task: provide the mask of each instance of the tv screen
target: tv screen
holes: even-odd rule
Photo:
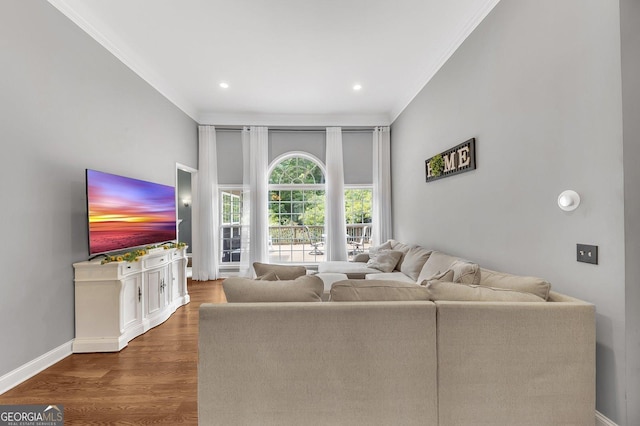
[[[89,237],[89,256],[169,241],[177,239],[175,192],[174,187],[87,169],[86,177],[87,202]]]

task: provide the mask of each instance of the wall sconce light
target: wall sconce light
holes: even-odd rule
[[[185,198],[183,199],[182,200],[182,201],[184,205],[184,207],[189,207],[191,203],[191,199],[189,198]]]
[[[572,190],[564,190],[558,197],[558,205],[562,210],[567,211],[573,211],[579,206],[580,202],[580,197],[578,193]]]

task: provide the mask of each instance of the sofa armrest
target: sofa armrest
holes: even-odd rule
[[[258,424],[263,425],[294,425],[317,424],[345,425],[362,424],[397,424],[398,420],[407,425],[437,425],[437,381],[435,335],[435,306],[431,301],[420,302],[266,303],[202,304],[199,311],[198,413],[200,424],[211,424],[213,418],[217,424],[234,425]]]
[[[360,262],[367,263],[370,258],[368,253],[360,253],[356,255],[355,255],[352,260],[354,262]]]
[[[593,424],[595,413],[595,309],[593,305],[555,293],[555,300],[573,300],[569,302],[525,303],[457,302],[436,302],[438,335],[439,414],[441,424],[526,424],[547,425],[570,424]]]

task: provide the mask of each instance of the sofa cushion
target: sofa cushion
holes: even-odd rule
[[[419,283],[437,274],[452,270],[454,274],[453,282],[479,285],[481,277],[480,270],[478,265],[469,261],[437,251],[433,251],[425,263],[417,279]]]
[[[268,272],[263,275],[257,277],[256,280],[271,281],[275,281],[279,280],[279,279],[275,272],[271,271],[269,272]]]
[[[391,272],[395,269],[398,262],[403,254],[401,251],[387,250],[379,250],[371,256],[368,262],[366,263],[367,267],[377,269],[383,272]]]
[[[370,274],[366,275],[365,279],[370,280],[386,280],[406,282],[410,283],[414,283],[416,282],[403,273],[399,271],[394,271],[392,272],[386,273]]]
[[[381,245],[370,247],[368,251],[369,256],[372,256],[381,250],[390,250],[392,249],[391,242],[387,241]]]
[[[370,253],[366,252],[364,253],[358,253],[354,255],[351,261],[354,262],[360,262],[367,263],[370,258]]]
[[[430,256],[432,252],[419,246],[414,246],[409,249],[404,256],[402,263],[399,268],[400,271],[416,281],[417,280],[424,265]]]
[[[408,252],[411,247],[409,245],[399,242],[395,240],[391,239],[389,241],[391,245],[392,250],[401,251],[405,254]],[[399,271],[404,260],[404,255],[399,261],[395,268]]]
[[[380,273],[381,271],[367,266],[366,263],[359,262],[337,261],[330,261],[326,262],[322,262],[318,264],[318,273],[342,273],[347,275],[351,279],[363,279],[367,274],[376,273]]]
[[[392,239],[387,242],[391,245],[391,249],[395,250],[402,251],[405,253],[411,248],[411,246]]]
[[[323,281],[324,289],[323,293],[322,300],[325,301],[329,300],[330,290],[333,283],[344,280],[348,279],[347,275],[340,273],[318,273],[314,275],[319,278]],[[370,275],[375,275],[374,273]]]
[[[548,300],[551,284],[547,281],[541,278],[526,276],[520,276],[481,268],[481,279],[479,284],[483,286],[490,287],[515,290],[518,291],[531,293],[544,299]]]
[[[301,276],[306,275],[306,268],[302,266],[270,264],[255,262],[254,261],[253,266],[254,270],[257,276],[262,276],[270,272],[274,272],[279,280],[292,280],[296,278]]]
[[[226,298],[229,303],[260,302],[321,302],[324,288],[323,281],[318,277],[311,275],[304,275],[293,280],[263,281],[240,277],[232,277],[228,278],[223,281],[223,287]]]
[[[464,260],[459,260],[450,265],[450,270],[452,270],[454,274],[453,282],[467,284],[479,285],[481,278],[481,269],[478,264],[474,263]]]
[[[452,270],[447,270],[447,271],[435,274],[435,275],[422,281],[418,282],[418,284],[425,286],[431,281],[434,280],[442,281],[447,282],[453,282],[454,271]]]
[[[475,285],[471,285],[434,280],[428,282],[425,288],[429,291],[431,300],[436,301],[471,301],[494,302],[545,302],[545,299],[530,293],[506,289],[502,289]]]
[[[412,283],[395,281],[377,280],[368,280],[350,280],[338,281],[332,285],[330,300],[334,302],[349,301],[402,301],[429,300],[429,292],[425,287]]]

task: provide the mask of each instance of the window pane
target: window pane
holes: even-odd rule
[[[345,189],[345,218],[347,225],[348,242],[350,246],[350,255],[354,255],[359,253],[367,251],[370,243],[371,227],[370,229],[372,210],[372,189]]]
[[[237,190],[220,190],[220,197],[220,259],[223,264],[236,263],[240,261],[240,228],[239,224],[241,219],[242,210],[241,195],[241,191]]]
[[[269,184],[324,184],[324,175],[319,165],[310,159],[299,157],[290,157],[282,161],[274,167],[269,179]]]

